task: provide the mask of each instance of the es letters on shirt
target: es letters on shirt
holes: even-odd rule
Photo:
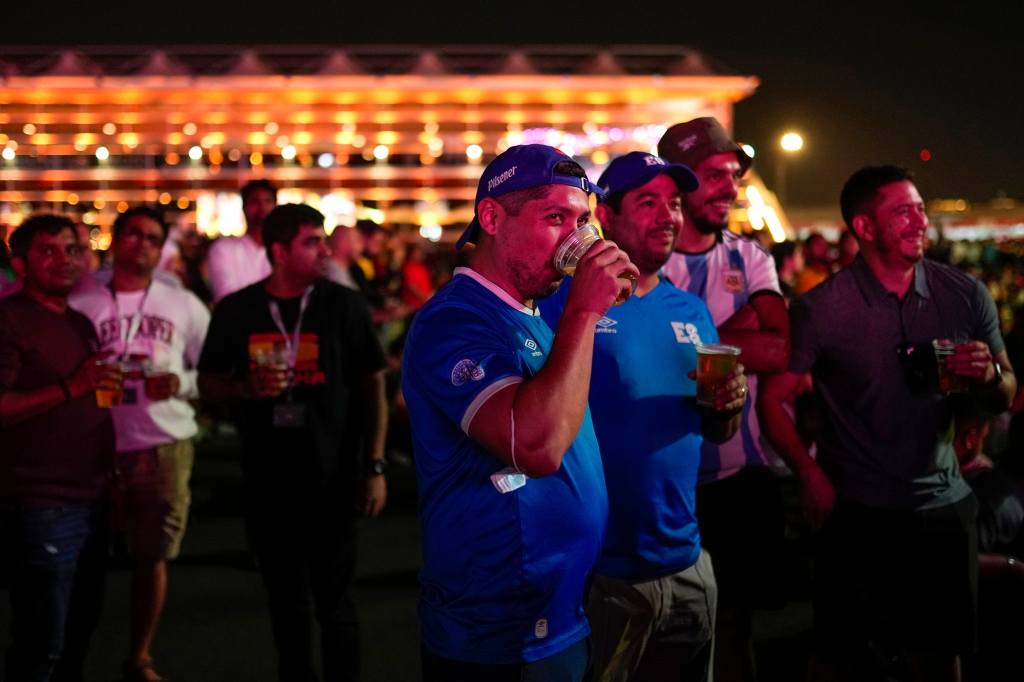
[[[693,323],[671,322],[671,325],[678,343],[686,343],[699,344],[701,341],[697,328]]]

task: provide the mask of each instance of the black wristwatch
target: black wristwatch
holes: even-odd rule
[[[370,460],[369,465],[369,471],[374,475],[382,475],[387,471],[388,463],[384,458],[375,458]]]

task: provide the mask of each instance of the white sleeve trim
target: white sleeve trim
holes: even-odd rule
[[[524,380],[522,376],[510,376],[495,381],[480,392],[468,407],[464,414],[460,425],[463,432],[467,434],[472,421],[480,407],[497,392],[511,385],[520,383]]]

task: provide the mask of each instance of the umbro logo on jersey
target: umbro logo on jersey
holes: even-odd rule
[[[602,317],[597,323],[596,333],[617,333],[618,330],[611,328],[618,323],[616,320],[606,317]]]
[[[698,331],[695,325],[691,323],[671,322],[671,326],[675,334],[676,339],[678,343],[688,343],[697,344],[701,343]]]
[[[527,339],[524,344],[526,348],[532,351],[532,355],[536,357],[544,354],[538,350],[538,346],[536,342],[531,339]]]

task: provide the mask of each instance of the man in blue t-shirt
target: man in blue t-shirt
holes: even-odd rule
[[[695,401],[696,344],[718,343],[718,334],[708,308],[700,298],[677,288],[658,274],[672,253],[682,222],[680,193],[695,190],[698,181],[690,170],[642,151],[615,158],[598,182],[606,195],[596,209],[607,236],[623,249],[642,274],[634,296],[608,312],[597,324],[594,345],[594,365],[589,397],[609,495],[609,523],[586,610],[593,625],[595,679],[610,682],[633,680],[708,680],[718,593],[709,555],[701,549],[695,509],[695,489],[703,439],[721,443],[732,437],[739,427],[747,390],[742,365],[737,365],[711,409],[698,408]],[[540,304],[543,318],[559,332],[565,300],[573,294],[574,283]]]
[[[418,312],[407,341],[403,369],[403,388],[411,419],[418,478],[424,556],[419,609],[424,680],[444,682],[519,679],[580,682],[587,668],[589,626],[583,608],[583,595],[606,529],[608,501],[596,438],[587,405],[595,327],[619,295],[631,293],[631,282],[617,275],[638,273],[625,254],[609,242],[598,242],[581,258],[557,336],[541,318],[533,302],[557,291],[563,276],[552,267],[553,256],[560,242],[590,219],[588,193],[598,191],[580,166],[559,151],[541,144],[511,147],[488,165],[479,182],[474,218],[459,242],[476,242],[471,268],[456,269],[455,277]]]

